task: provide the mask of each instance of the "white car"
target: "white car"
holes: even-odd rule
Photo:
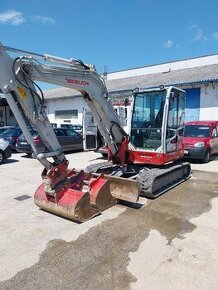
[[[0,139],[0,164],[4,162],[7,158],[11,157],[11,150],[10,146],[8,142]]]

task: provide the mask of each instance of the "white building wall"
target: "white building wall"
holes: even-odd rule
[[[208,86],[205,86],[205,85],[201,87],[200,100],[200,120],[218,120],[218,85],[217,83],[213,85],[212,84],[208,84]]]
[[[46,102],[46,112],[51,123],[56,123],[57,125],[64,124],[71,124],[75,125],[77,124],[82,125],[83,108],[88,108],[88,107],[85,101],[81,98],[75,97],[77,98],[71,99],[47,99]],[[56,119],[55,116],[55,111],[62,110],[75,110],[73,109],[78,110],[78,118],[66,119]]]

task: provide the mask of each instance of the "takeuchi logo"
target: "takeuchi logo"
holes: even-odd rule
[[[66,78],[67,83],[76,84],[77,85],[88,86],[89,84],[89,82],[84,80],[78,80]]]

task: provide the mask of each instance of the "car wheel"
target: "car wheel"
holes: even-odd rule
[[[210,159],[210,152],[211,151],[207,150],[204,157],[202,161],[204,162],[202,163],[208,163]]]
[[[5,159],[5,155],[3,151],[1,149],[0,151],[0,164],[2,164],[3,163]]]

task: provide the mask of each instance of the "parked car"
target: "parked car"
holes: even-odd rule
[[[183,140],[184,148],[184,158],[198,159],[205,163],[209,162],[210,156],[218,152],[218,121],[192,121],[185,124],[184,136]]]
[[[4,131],[4,132],[0,134],[0,138],[1,140],[5,140],[8,141],[10,146],[12,150],[16,150],[16,144],[18,137],[22,134],[22,130],[19,128],[9,128],[9,129]]]
[[[75,131],[70,128],[71,129],[63,128],[53,128],[59,142],[62,147],[63,151],[83,150],[83,140],[82,136]],[[31,147],[28,143],[23,133],[18,139],[16,145],[16,150],[23,153],[30,154],[33,152]],[[33,142],[39,152],[46,152],[47,149],[45,145],[36,130],[32,130],[30,131],[33,137]]]
[[[8,142],[3,140],[0,140],[0,164],[2,164],[7,158],[11,157],[11,150],[10,146]]]
[[[6,130],[16,128],[13,126],[2,126],[4,127],[0,127],[0,134],[4,133]]]
[[[60,124],[60,127],[63,128],[67,128],[75,130],[76,132],[82,134],[82,129],[83,131],[82,125],[78,125],[68,124]]]

